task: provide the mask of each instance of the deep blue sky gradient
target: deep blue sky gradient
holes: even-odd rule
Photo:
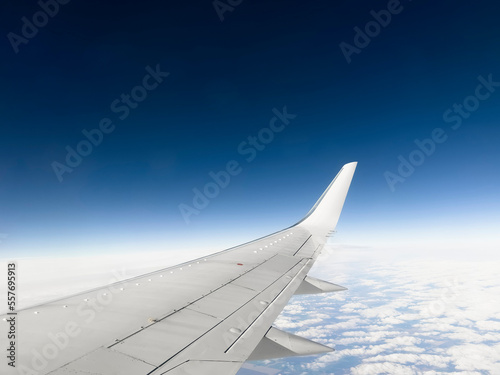
[[[22,1],[2,6],[1,35],[0,235],[1,257],[179,249],[212,246],[214,251],[278,230],[302,218],[345,162],[360,162],[339,228],[339,242],[356,244],[385,243],[411,244],[424,239],[444,249],[467,238],[472,246],[477,239],[493,246],[499,242],[495,225],[499,224],[499,88],[455,131],[443,119],[444,111],[474,93],[480,75],[500,81],[498,3],[403,1],[403,9],[348,65],[338,45],[342,42],[353,43],[355,25],[362,28],[372,19],[369,11],[385,9],[388,1],[281,1],[245,0],[220,22],[211,1],[168,2],[162,1],[73,1],[60,7],[59,13],[16,54],[6,37],[9,32],[20,33],[23,15],[30,18],[39,8],[35,1]],[[242,171],[188,226],[179,212],[179,203],[191,204],[194,188],[201,188],[210,181],[209,172],[221,170],[233,158],[241,163]],[[82,130],[96,128],[103,117],[114,118],[116,129],[60,183],[50,165],[55,161],[64,162],[67,146],[75,147],[83,139]],[[446,130],[449,138],[392,193],[383,174],[387,171],[397,172],[399,154],[407,157],[416,147],[413,140],[428,138],[437,126]],[[158,65],[171,74],[122,122],[110,110],[111,102],[140,83],[148,67]],[[250,164],[237,151],[238,145],[270,123],[274,108],[298,115]]]

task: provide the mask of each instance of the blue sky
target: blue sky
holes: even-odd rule
[[[500,83],[498,5],[445,1],[437,3],[403,1],[388,23],[348,62],[339,46],[343,42],[354,45],[355,26],[363,30],[374,19],[371,10],[379,13],[388,9],[388,2],[352,2],[244,1],[220,18],[210,1],[184,3],[112,1],[65,3],[27,43],[12,45],[12,33],[22,37],[23,17],[31,21],[40,8],[35,1],[5,5],[2,14],[2,59],[0,163],[0,250],[2,257],[70,255],[107,252],[211,248],[215,251],[296,223],[310,208],[343,164],[354,160],[360,162],[338,229],[340,243],[409,249],[432,243],[437,250],[488,248],[498,247],[499,129],[497,125],[500,89],[484,87],[484,79]],[[203,189],[211,180],[209,173],[222,171],[231,160],[238,162],[240,172],[187,224],[178,208],[180,204],[192,205],[193,189]],[[408,160],[417,147],[415,141],[431,138],[435,129],[443,129],[446,137],[403,182],[395,183],[393,192],[386,180],[387,171],[397,175],[400,155]],[[64,165],[68,147],[75,149],[86,138],[82,132],[98,128],[102,119],[110,118],[113,129],[61,180],[54,171],[54,161]],[[269,126],[271,120],[286,107],[289,116],[296,115],[249,163],[237,147]],[[442,117],[456,103],[473,108],[457,129]],[[146,97],[123,118],[115,102],[131,92]],[[170,75],[144,80],[152,70]],[[483,99],[471,99],[481,83]]]

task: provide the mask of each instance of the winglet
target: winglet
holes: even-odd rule
[[[336,227],[357,165],[357,162],[353,162],[343,166],[343,167],[306,216],[298,224],[305,227],[315,234],[325,236]]]

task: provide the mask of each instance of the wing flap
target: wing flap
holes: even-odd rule
[[[298,356],[302,356],[332,352],[334,349],[293,334],[285,332],[276,328],[272,327],[259,343],[248,359],[249,360],[262,360]]]
[[[234,374],[239,370],[243,363],[239,362],[217,361],[195,361],[188,361],[172,369],[162,372],[158,373],[158,375],[198,375],[202,374],[211,375]]]
[[[300,286],[295,293],[296,295],[313,294],[329,293],[334,292],[343,291],[347,290],[347,288],[325,281],[315,278],[308,276],[303,280]]]
[[[128,375],[147,374],[157,368],[152,365],[118,352],[105,348],[100,348],[95,351],[60,368],[50,373],[50,375],[116,375]]]
[[[152,364],[158,367],[199,338],[201,334],[209,330],[220,322],[220,320],[202,313],[187,309],[184,309],[160,321],[155,323],[135,334],[109,347],[111,349],[147,363]]]

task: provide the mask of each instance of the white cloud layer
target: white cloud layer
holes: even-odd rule
[[[325,262],[314,270],[316,276],[347,287],[350,291],[329,295],[303,296],[296,297],[275,323],[277,327],[337,348],[335,352],[315,357],[285,359],[273,361],[267,365],[281,370],[281,374],[364,374],[368,375],[385,374],[500,374],[500,261],[419,260],[404,262],[384,263],[373,261],[350,264]]]

